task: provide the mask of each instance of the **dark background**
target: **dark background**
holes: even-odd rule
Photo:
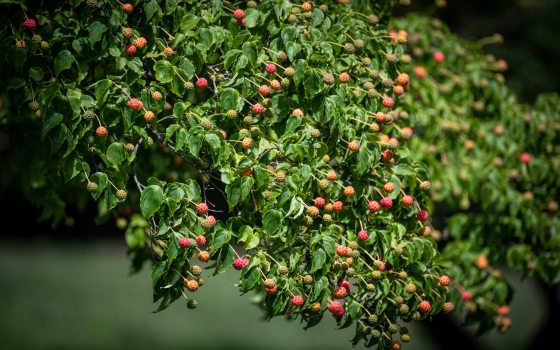
[[[217,349],[221,348],[314,349],[348,348],[353,329],[333,331],[335,325],[330,318],[315,329],[304,332],[298,323],[279,319],[268,324],[261,321],[259,310],[250,304],[251,295],[237,297],[234,272],[212,280],[200,290],[200,308],[194,311],[187,310],[182,299],[162,314],[152,314],[150,277],[146,269],[137,275],[129,276],[123,232],[116,229],[113,220],[99,226],[93,225],[96,207],[93,203],[82,213],[69,206],[68,212],[74,219],[73,225],[60,225],[53,229],[49,223],[36,223],[40,211],[27,203],[9,182],[0,185],[0,210],[2,221],[0,232],[0,337],[3,347],[16,349],[39,348],[176,348]],[[418,10],[432,14],[449,24],[455,33],[474,40],[497,33],[504,35],[504,45],[488,45],[485,51],[508,61],[510,68],[506,75],[509,84],[525,101],[532,102],[538,93],[560,91],[560,0],[449,0],[446,8],[436,8],[431,0],[413,0],[413,5],[405,11]],[[514,273],[509,274],[516,292],[512,307],[513,328],[505,336],[495,333],[479,338],[473,338],[474,329],[458,329],[462,315],[456,313],[452,318],[438,317],[411,328],[414,342],[405,348],[424,349],[526,349],[539,348],[547,342],[555,344],[553,315],[560,313],[558,305],[559,291],[532,279],[524,280]],[[0,152],[0,165],[10,154],[10,149]],[[404,13],[402,6],[396,12]]]

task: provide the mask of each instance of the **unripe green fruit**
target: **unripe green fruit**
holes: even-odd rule
[[[381,277],[381,272],[379,271],[373,271],[371,274],[372,278],[376,280],[380,279]]]
[[[410,334],[406,333],[401,335],[401,341],[404,342],[408,342],[412,339],[411,338]]]
[[[381,337],[381,332],[379,330],[375,329],[374,328],[371,332],[371,334],[373,338],[377,338]]]
[[[194,88],[194,84],[191,82],[186,82],[184,85],[184,87],[188,90],[193,90]]]
[[[128,221],[124,218],[117,218],[116,222],[116,226],[117,228],[122,230],[126,228],[128,224]]]
[[[197,265],[193,265],[191,269],[192,274],[196,276],[200,276],[202,272],[202,271],[201,267]]]
[[[36,44],[40,44],[41,40],[42,42],[42,37],[40,35],[36,34],[32,36],[32,41]]]
[[[311,136],[316,137],[320,137],[321,135],[321,134],[320,130],[315,128],[316,129],[312,129],[311,134]]]
[[[347,271],[346,269],[346,274],[351,277],[353,277],[355,274],[355,269],[351,267],[348,267]]]
[[[415,312],[414,312],[412,316],[412,320],[415,320],[416,321],[421,319],[421,316],[419,312],[417,311]]]
[[[127,143],[126,145],[125,143],[125,150],[128,152],[133,152],[135,148],[135,145],[131,143]]]
[[[323,221],[325,221],[325,223],[331,223],[333,220],[331,215],[329,214],[324,214],[323,217]]]
[[[253,122],[253,117],[251,116],[245,116],[243,119],[243,123],[247,125],[251,125]]]
[[[359,244],[355,241],[351,241],[350,243],[349,241],[348,247],[352,249],[353,250],[357,250],[359,248]]]
[[[254,8],[258,7],[258,5],[256,1],[248,1],[247,3],[247,7],[250,8]]]
[[[97,183],[92,182],[88,182],[87,186],[87,190],[90,192],[96,192],[98,188],[98,187]]]
[[[118,191],[117,189],[116,195],[119,200],[125,200],[127,197],[127,191],[123,190],[124,189],[119,189]]]
[[[46,41],[41,41],[40,45],[42,49],[48,49],[50,46],[48,42]]]
[[[398,332],[398,328],[399,329],[398,325],[393,323],[388,326],[388,331],[393,334]]]
[[[378,316],[374,314],[370,314],[372,315],[369,315],[368,319],[369,323],[374,324],[378,322]]]
[[[30,104],[28,105],[30,109],[34,110],[38,110],[40,107],[38,102],[34,100],[28,103]]]
[[[282,51],[279,51],[277,54],[277,58],[282,61],[283,61],[287,60],[288,56],[287,56],[286,52]]]
[[[287,266],[283,265],[281,266],[279,266],[278,271],[279,274],[284,275],[289,273],[289,270]]]
[[[358,258],[360,256],[360,252],[357,250],[352,250],[348,255],[353,258]]]
[[[86,110],[83,114],[83,118],[86,120],[91,120],[95,118],[95,113],[91,110]]]
[[[369,282],[366,286],[366,289],[370,292],[374,292],[376,289],[375,285],[370,283]]]
[[[312,284],[313,282],[313,277],[310,275],[305,275],[303,279],[304,283],[307,284]]]
[[[412,294],[416,292],[416,285],[412,283],[408,283],[410,284],[407,284],[405,288],[406,292]]]
[[[395,303],[398,305],[400,305],[404,303],[404,299],[400,296],[397,296],[395,299]]]
[[[407,314],[409,311],[409,306],[406,304],[402,304],[399,308],[399,312],[402,314]]]
[[[288,88],[290,85],[290,80],[286,78],[284,78],[281,80],[281,84],[283,88]]]
[[[406,271],[403,271],[399,272],[399,278],[401,279],[405,279],[409,276],[408,275]]]
[[[202,127],[208,130],[212,128],[213,126],[213,124],[211,120],[207,118],[202,118],[201,123]]]
[[[233,119],[237,117],[237,112],[234,110],[229,110],[226,112],[226,116],[231,119]]]
[[[198,304],[198,301],[194,299],[189,299],[187,302],[187,306],[189,309],[193,309],[197,308]]]

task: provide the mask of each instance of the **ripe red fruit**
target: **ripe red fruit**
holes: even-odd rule
[[[196,209],[198,213],[203,215],[207,213],[209,208],[207,204],[203,202],[202,202],[198,204]]]
[[[241,9],[237,9],[233,12],[233,16],[237,21],[244,19],[244,11]]]
[[[380,202],[381,207],[385,209],[387,209],[391,208],[393,204],[392,199],[391,199],[387,197],[383,197]]]
[[[448,286],[450,281],[449,277],[445,275],[444,275],[439,278],[439,284],[442,286]]]
[[[429,217],[429,213],[425,210],[420,210],[417,215],[417,219],[421,221],[426,221]]]
[[[421,301],[418,307],[419,311],[423,313],[427,313],[431,310],[431,306],[429,302],[425,300]]]
[[[207,88],[208,84],[208,82],[206,78],[205,78],[202,77],[197,79],[196,86],[198,88],[203,89]]]
[[[499,306],[498,313],[501,316],[506,316],[508,315],[510,310],[509,307],[510,306],[504,305],[500,307]]]
[[[258,90],[259,94],[264,97],[268,96],[270,94],[270,90],[268,86],[266,85],[261,85]]]
[[[320,208],[324,206],[325,206],[326,202],[324,198],[320,197],[317,197],[314,201],[315,206],[316,206]]]
[[[233,262],[232,264],[234,268],[234,269],[239,270],[243,269],[249,263],[249,259],[245,258],[236,258]]]
[[[433,58],[437,63],[441,63],[445,61],[445,55],[444,53],[440,51],[437,51],[433,53]]]
[[[472,300],[473,296],[472,292],[468,291],[464,291],[462,294],[462,300],[467,301],[468,301]]]
[[[185,237],[183,237],[179,239],[178,243],[180,248],[185,248],[189,247],[190,243],[189,239]]]
[[[244,26],[245,26],[246,21],[245,18],[241,18],[243,19],[238,19],[236,20],[239,25]]]
[[[203,246],[206,244],[206,237],[202,235],[200,235],[196,237],[196,241],[198,247]]]
[[[343,202],[341,201],[335,201],[337,202],[333,203],[333,209],[335,212],[339,212],[343,210],[344,206]]]
[[[143,37],[140,37],[133,41],[134,46],[135,46],[140,49],[146,46],[147,44],[147,39]]]
[[[358,232],[358,239],[361,241],[366,241],[369,237],[369,233],[367,232],[368,231],[362,230]]]
[[[414,200],[412,196],[408,195],[404,195],[401,200],[402,204],[408,207],[409,207],[413,204]]]
[[[425,68],[421,66],[418,66],[414,68],[414,71],[417,77],[418,76],[420,78],[424,78],[427,74],[427,72]]]
[[[343,315],[345,311],[344,308],[341,307],[338,311],[334,313],[334,316],[337,318],[341,318]]]
[[[342,287],[346,289],[348,292],[350,289],[350,282],[348,280],[344,280],[340,282],[340,287]]]
[[[277,80],[275,79],[271,81],[270,84],[271,89],[275,90],[279,90],[281,87],[281,83]]]
[[[256,103],[252,108],[252,112],[257,115],[259,115],[263,113],[265,109],[264,106],[259,103]]]
[[[129,100],[128,105],[132,110],[137,111],[141,110],[143,108],[143,104],[139,99],[133,98]]]
[[[193,292],[197,290],[199,287],[199,283],[195,280],[185,280],[185,285],[189,291]]]
[[[302,296],[296,295],[298,296],[294,296],[291,301],[294,306],[299,307],[303,305],[304,304],[304,300]]]
[[[201,251],[198,255],[198,259],[203,262],[207,262],[209,259],[210,255],[208,251],[204,250],[205,251]]]
[[[268,74],[272,74],[276,72],[276,66],[273,64],[267,64],[265,70]]]
[[[327,179],[330,181],[335,181],[337,179],[337,175],[336,172],[335,172],[331,170],[327,174]]]
[[[343,307],[342,305],[338,300],[334,300],[329,303],[328,308],[329,311],[334,314],[338,313]]]
[[[25,29],[30,31],[35,29],[36,27],[36,21],[33,19],[27,19],[23,22],[23,26]]]
[[[336,249],[336,254],[341,257],[346,257],[348,254],[348,247],[343,245],[338,245]]]
[[[354,141],[352,141],[348,143],[348,148],[352,151],[358,151],[360,147],[360,145],[358,141],[352,140]]]
[[[335,290],[334,294],[336,298],[340,299],[344,298],[347,294],[347,289],[343,287],[340,287]]]
[[[343,192],[346,197],[350,197],[354,195],[355,194],[355,190],[352,186],[348,186],[344,188],[344,192]]]
[[[390,96],[386,96],[383,100],[382,102],[383,106],[387,107],[388,108],[392,108],[394,105],[394,100]]]
[[[378,269],[378,270],[382,272],[386,270],[385,269],[386,266],[384,261],[383,260],[380,264],[380,265]]]
[[[344,72],[339,74],[339,81],[342,83],[347,83],[350,79],[350,77],[348,73]]]
[[[382,153],[382,157],[384,161],[390,161],[393,157],[393,152],[390,150],[384,150]]]
[[[130,14],[133,12],[133,5],[129,3],[124,3],[123,5],[122,3],[122,8],[125,13]]]
[[[375,213],[381,209],[380,204],[378,201],[369,201],[368,204],[368,208],[370,211]]]
[[[266,288],[265,291],[266,294],[269,295],[275,295],[277,291],[277,286],[275,286],[271,288]]]
[[[525,152],[521,154],[519,158],[521,162],[525,164],[529,164],[532,159],[532,157],[529,153]]]
[[[215,226],[216,222],[215,216],[209,215],[203,221],[201,225],[205,228],[211,228]]]
[[[400,341],[396,340],[393,340],[390,345],[390,349],[393,350],[401,350],[402,346]]]
[[[132,56],[136,55],[137,49],[134,45],[130,44],[128,46],[127,44],[126,51],[127,55]]]
[[[292,111],[292,115],[302,118],[304,117],[304,114],[302,110],[297,108]]]
[[[107,135],[108,133],[107,129],[103,126],[99,126],[96,130],[96,135],[100,137],[103,137]]]

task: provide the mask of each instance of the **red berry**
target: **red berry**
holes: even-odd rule
[[[384,264],[386,263],[382,261],[380,264],[380,265],[378,269],[378,270],[382,272],[385,271],[386,264]]]
[[[384,150],[382,153],[382,157],[384,161],[390,161],[393,157],[393,152],[390,150]]]
[[[23,25],[26,30],[30,30],[30,31],[35,29],[36,27],[36,21],[33,19],[26,19],[23,23]]]
[[[259,103],[256,103],[252,108],[252,112],[257,115],[259,115],[263,113],[265,109],[264,106]]]
[[[180,248],[185,248],[189,247],[190,243],[189,239],[185,237],[183,237],[179,239],[178,243]]]
[[[275,295],[277,291],[277,286],[275,286],[271,288],[266,288],[265,291],[266,294],[269,295]]]
[[[421,66],[418,66],[414,68],[415,74],[420,78],[424,78],[427,74],[427,72],[425,68]]]
[[[233,12],[233,16],[236,20],[240,21],[238,20],[244,19],[244,11],[241,9],[237,9]]]
[[[142,109],[143,108],[143,104],[139,99],[133,98],[129,100],[128,105],[132,110],[138,111]]]
[[[341,307],[338,311],[334,313],[334,316],[337,318],[341,318],[343,315],[345,311],[344,308]]]
[[[202,235],[200,235],[196,237],[196,242],[199,247],[202,246],[204,246],[206,243],[206,237]]]
[[[127,55],[132,56],[136,55],[137,49],[134,45],[130,44],[126,47],[126,51]]]
[[[264,97],[268,96],[270,93],[270,88],[266,85],[261,85],[258,90],[259,94]]]
[[[304,304],[304,300],[302,296],[297,295],[292,298],[292,301],[291,301],[294,306],[299,307],[303,305]]]
[[[215,216],[209,215],[203,221],[201,225],[205,228],[211,228],[215,226],[216,222]]]
[[[198,88],[203,89],[207,88],[208,84],[208,82],[206,78],[205,78],[202,77],[197,79],[196,86]]]
[[[243,269],[247,264],[248,266],[249,260],[246,258],[236,258],[233,262],[232,264],[234,268],[234,269],[239,270]]]
[[[333,205],[333,209],[335,212],[339,212],[343,210],[344,205],[342,201],[336,201]]]
[[[140,37],[133,41],[134,46],[141,49],[147,45],[147,39],[143,37]]]
[[[401,200],[402,204],[408,207],[409,207],[413,204],[414,200],[412,196],[408,195],[404,195]]]
[[[273,64],[267,64],[265,69],[268,74],[272,74],[276,72],[276,66]]]
[[[350,282],[348,280],[344,280],[340,282],[340,287],[342,287],[346,289],[348,292],[350,289]]]
[[[367,232],[368,231],[362,230],[358,232],[358,239],[361,241],[366,241],[369,237],[369,233]]]
[[[343,299],[347,294],[347,289],[343,287],[340,287],[336,289],[334,293],[335,297],[339,299]]]
[[[316,206],[320,208],[324,206],[325,206],[326,202],[324,198],[320,197],[317,197],[314,201],[315,206]]]
[[[430,312],[431,308],[431,306],[429,302],[425,300],[424,300],[422,301],[421,301],[418,307],[419,311],[423,313],[427,313]]]
[[[328,310],[334,314],[338,313],[343,307],[339,300],[335,300],[333,301],[331,301],[328,306]]]
[[[394,101],[392,97],[388,96],[384,98],[382,102],[383,106],[387,107],[388,108],[392,108],[394,105]]]
[[[425,210],[420,210],[417,215],[417,219],[421,221],[426,221],[429,217],[429,213]]]
[[[125,13],[129,14],[133,12],[133,5],[129,3],[124,3],[123,5],[122,3],[122,8]]]
[[[346,257],[348,254],[348,247],[343,245],[338,245],[336,249],[336,254],[340,256],[341,257]]]
[[[206,214],[208,212],[208,208],[209,209],[207,204],[203,202],[202,202],[197,205],[197,212],[202,215]]]
[[[529,164],[532,159],[532,157],[529,153],[525,152],[521,154],[519,158],[521,162],[525,164]]]
[[[96,130],[96,135],[100,137],[103,137],[107,135],[108,133],[107,129],[103,126],[99,126]]]
[[[507,316],[509,313],[509,306],[505,305],[504,305],[500,307],[499,306],[498,313],[501,316]]]
[[[445,54],[444,53],[440,51],[437,51],[433,53],[433,58],[437,63],[441,63],[444,62],[445,58]]]
[[[387,209],[391,208],[393,204],[392,199],[391,199],[387,197],[383,197],[380,202],[381,207],[385,209]]]
[[[442,286],[448,286],[450,281],[449,277],[445,275],[444,275],[439,278],[439,284]]]
[[[368,208],[370,211],[375,213],[381,209],[380,207],[380,203],[379,202],[374,200],[375,201],[369,201],[368,204]]]
[[[243,19],[238,19],[236,20],[239,25],[244,26],[245,26],[246,21],[245,18],[241,18]]]
[[[358,141],[357,141],[354,140],[349,143],[348,144],[348,148],[352,151],[358,151],[360,147],[360,145]]]
[[[199,283],[195,280],[186,280],[185,278],[185,285],[189,291],[193,292],[199,289]]]
[[[337,179],[337,175],[336,172],[335,172],[331,170],[327,174],[327,179],[330,181],[335,181]]]
[[[473,296],[472,292],[468,291],[464,291],[462,294],[462,300],[467,301],[468,301],[472,300]]]

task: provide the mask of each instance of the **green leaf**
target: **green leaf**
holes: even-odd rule
[[[104,79],[99,81],[95,84],[95,91],[96,101],[98,105],[102,105],[107,100],[109,93],[109,87],[110,89],[112,82],[108,79]]]
[[[108,30],[107,26],[97,21],[91,23],[88,28],[89,36],[89,41],[92,48],[93,48],[94,44],[98,42],[102,39],[103,34]]]
[[[160,186],[154,185],[150,185],[145,188],[141,193],[140,204],[141,210],[144,217],[148,218],[152,216],[160,207],[164,200],[163,190]]]
[[[245,26],[248,28],[252,28],[256,26],[258,22],[260,12],[257,10],[253,8],[249,8],[245,10]]]
[[[61,123],[63,119],[63,115],[59,113],[51,113],[48,118],[45,119],[41,133],[41,139],[42,139],[54,128]]]
[[[393,168],[393,170],[394,174],[401,175],[411,176],[415,176],[416,174],[412,167],[406,164],[399,164]]]
[[[161,261],[156,264],[153,267],[151,275],[152,281],[152,287],[155,287],[157,283],[164,274],[166,272],[167,266],[167,261]]]
[[[238,91],[238,90],[231,88],[226,88],[221,92],[220,97],[220,104],[223,111],[232,110],[237,110],[239,106],[240,95]]]
[[[231,240],[232,235],[230,231],[223,228],[220,228],[214,233],[212,241],[210,247],[210,252],[212,253],[216,251],[226,244]]]
[[[163,83],[168,83],[172,81],[174,77],[174,73],[172,64],[168,61],[164,60],[159,60],[154,66],[155,72],[155,76],[157,80]]]
[[[264,214],[263,221],[263,229],[265,233],[271,234],[279,230],[282,220],[282,216],[283,216],[281,211],[273,209],[271,209]]]
[[[113,142],[108,148],[106,154],[107,160],[114,166],[118,168],[118,167],[126,158],[126,152],[122,143],[118,142]]]
[[[325,264],[326,260],[326,254],[325,252],[321,247],[313,252],[313,256],[312,265],[309,273],[313,273],[321,269],[322,269]]]
[[[54,70],[56,75],[57,75],[64,70],[69,69],[74,61],[74,58],[70,51],[66,50],[62,50],[64,51],[59,52],[54,61]]]
[[[216,151],[220,150],[221,146],[220,138],[215,134],[206,134],[205,137],[206,142],[209,144],[212,149],[212,150]]]
[[[287,54],[290,61],[293,61],[302,48],[300,44],[293,42],[289,42],[286,45]]]

